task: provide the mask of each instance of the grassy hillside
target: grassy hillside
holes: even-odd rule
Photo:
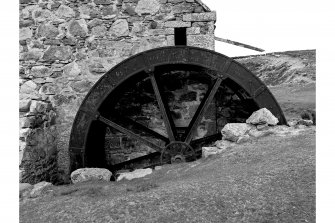
[[[269,88],[279,103],[287,119],[298,118],[303,111],[315,111],[316,97],[316,50],[303,50],[301,51],[292,51],[271,53],[265,55],[241,57],[235,58],[236,60],[245,66],[261,79]]]
[[[316,79],[316,50],[304,50],[302,51],[292,51],[272,53],[264,55],[240,57],[234,58],[239,62],[245,66],[255,74],[268,86],[276,86],[285,84],[288,85],[301,85],[314,84]]]
[[[104,183],[94,182],[84,184],[54,187],[54,191],[44,197],[28,201],[20,204],[20,221],[28,223],[47,222],[168,222],[197,222],[201,223],[228,222],[315,222],[315,127],[311,127],[302,134],[294,136],[271,136],[241,145],[216,157],[178,165],[167,165],[144,178],[126,181]]]

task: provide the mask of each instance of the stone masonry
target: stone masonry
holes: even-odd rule
[[[185,27],[187,34],[187,45],[201,47],[214,50],[214,36],[216,13],[210,11],[200,0],[36,0],[20,0],[19,40],[20,48],[20,71],[19,75],[20,95],[20,165],[22,161],[28,162],[35,157],[47,158],[51,154],[58,152],[58,167],[65,176],[69,176],[68,169],[69,164],[68,149],[68,144],[73,120],[80,105],[86,94],[94,84],[103,74],[114,66],[132,55],[154,48],[174,45],[174,29],[180,27]]]

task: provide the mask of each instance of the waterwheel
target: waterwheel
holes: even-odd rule
[[[84,100],[76,116],[72,129],[69,148],[71,167],[71,171],[83,167],[102,167],[114,170],[119,169],[140,168],[158,165],[193,161],[201,156],[201,147],[212,143],[221,138],[220,130],[229,122],[244,122],[256,110],[263,107],[268,108],[279,120],[280,124],[286,124],[285,118],[276,100],[266,86],[254,75],[242,65],[228,57],[213,51],[192,47],[183,46],[181,47],[167,47],[150,50],[136,55],[122,62],[107,72],[92,88]]]

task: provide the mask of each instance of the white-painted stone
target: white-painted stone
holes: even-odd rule
[[[123,179],[130,180],[137,178],[141,178],[152,173],[152,169],[151,168],[148,168],[144,169],[137,169],[132,172],[122,173],[118,176],[117,181],[119,181]]]

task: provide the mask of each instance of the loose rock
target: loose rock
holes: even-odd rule
[[[267,124],[270,125],[277,125],[278,121],[279,122],[277,118],[266,108],[262,108],[254,112],[253,113],[246,121],[246,123],[257,125]]]
[[[33,185],[32,185],[28,183],[20,183],[19,186],[19,196],[20,198],[24,198],[28,196],[33,188]]]
[[[117,177],[117,181],[119,181],[123,179],[123,178],[129,180],[131,180],[137,178],[141,178],[152,173],[152,169],[151,168],[148,168],[144,169],[137,169],[132,172],[122,173]]]
[[[242,136],[246,135],[252,128],[252,126],[248,124],[242,123],[227,123],[221,131],[221,133],[223,137],[223,139],[228,140],[233,142],[237,142],[238,139]]]
[[[225,151],[225,149],[220,149],[217,147],[202,147],[202,158],[206,158],[210,156],[219,154]]]
[[[71,174],[71,180],[73,183],[77,183],[82,182],[93,180],[98,180],[109,181],[113,174],[109,170],[102,168],[83,168],[75,170]]]
[[[229,149],[236,144],[230,141],[224,140],[219,140],[215,142],[215,146],[219,148],[220,149],[225,150]]]
[[[30,193],[30,197],[34,198],[39,196],[48,188],[52,186],[52,183],[46,182],[45,181],[35,184],[33,188]]]

